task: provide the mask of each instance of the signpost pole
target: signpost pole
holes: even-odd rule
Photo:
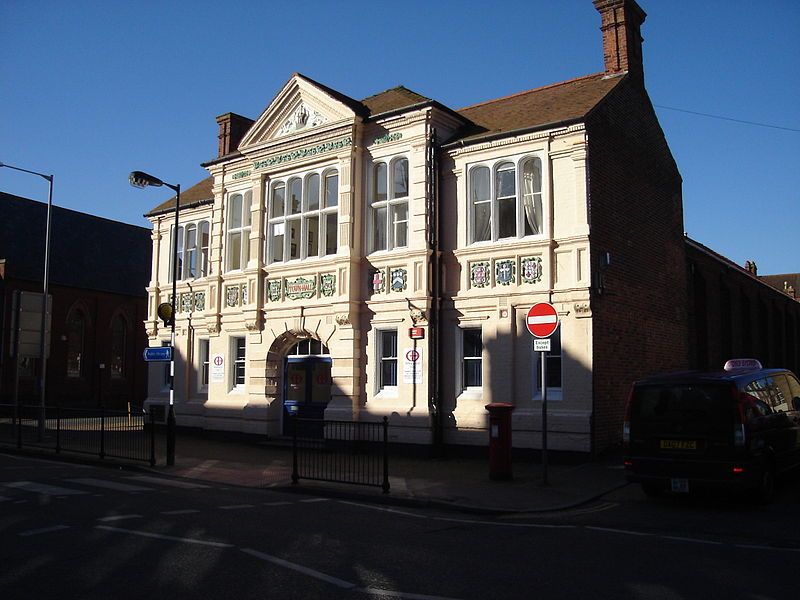
[[[548,428],[547,421],[547,352],[543,350],[540,354],[541,364],[541,379],[542,401],[542,468],[543,474],[542,485],[546,486],[549,485],[548,476],[548,460],[547,437]]]

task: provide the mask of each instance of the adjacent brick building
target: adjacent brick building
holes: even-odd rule
[[[54,206],[52,212],[49,294],[51,298],[51,332],[46,383],[46,404],[53,405],[123,409],[144,404],[147,385],[147,369],[141,355],[148,342],[141,326],[147,315],[147,286],[149,259],[152,247],[149,229],[120,223]],[[19,366],[19,402],[38,404],[40,368],[38,349],[28,356],[23,351],[16,355],[20,293],[42,293],[47,204],[0,192],[0,403],[12,403],[15,397],[16,370]]]

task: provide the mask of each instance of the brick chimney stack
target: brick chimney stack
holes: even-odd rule
[[[601,30],[603,38],[605,69],[606,75],[613,75],[627,72],[643,78],[642,38],[640,29],[646,17],[645,13],[634,0],[593,0],[594,6],[601,16]]]
[[[226,113],[216,118],[219,128],[218,157],[222,157],[235,151],[246,133],[252,125],[254,121],[234,113]]]

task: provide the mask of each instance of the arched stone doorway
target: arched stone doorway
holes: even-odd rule
[[[283,435],[290,435],[289,420],[290,416],[306,419],[323,419],[325,410],[331,398],[331,368],[332,362],[328,348],[321,341],[314,339],[301,340],[288,350],[284,365],[283,408]]]

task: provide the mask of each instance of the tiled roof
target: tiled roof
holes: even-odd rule
[[[398,86],[369,97],[362,100],[362,102],[369,110],[371,116],[380,114],[412,106],[426,102],[431,102],[431,99],[416,93],[402,86]]]
[[[181,192],[181,209],[192,207],[207,203],[211,203],[214,199],[212,190],[213,182],[213,176],[210,176],[193,186]],[[176,196],[172,196],[171,198],[157,206],[144,216],[148,217],[174,211]]]
[[[150,229],[114,221],[54,206],[52,212],[49,280],[52,284],[117,293],[134,296],[145,296],[150,277],[152,242]],[[0,259],[6,259],[6,277],[39,282],[43,279],[47,204],[0,192]]]
[[[794,297],[800,299],[800,273],[792,273],[790,274],[780,274],[759,276],[759,279],[778,290],[786,293],[788,286],[794,289]]]
[[[600,73],[534,89],[460,109],[456,112],[470,120],[477,126],[463,133],[462,140],[481,136],[534,128],[584,118],[622,80],[621,76],[609,77]]]

